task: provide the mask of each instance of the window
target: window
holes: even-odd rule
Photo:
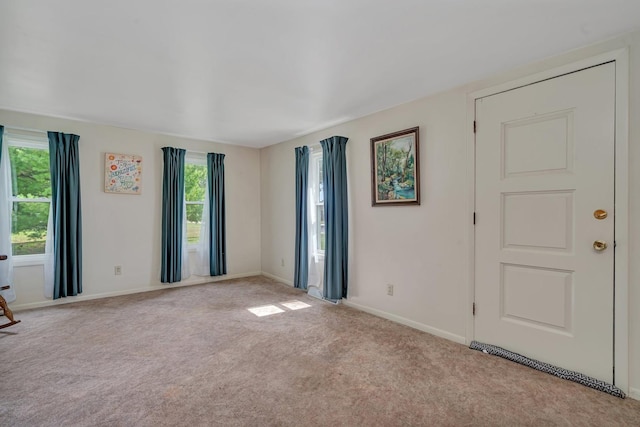
[[[315,219],[310,226],[316,227],[314,231],[317,237],[315,240],[315,250],[317,254],[324,254],[325,248],[325,229],[323,181],[323,160],[321,151],[311,154],[311,181],[312,189],[311,194],[312,200],[312,208],[314,211]]]
[[[197,245],[200,241],[200,233],[205,197],[207,174],[206,160],[200,158],[192,157],[188,155],[185,161],[185,194],[187,239],[188,245],[193,246]]]
[[[12,186],[11,202],[12,210],[12,256],[34,255],[44,254],[51,198],[51,186],[49,162],[48,142],[45,136],[39,137],[14,136],[7,132],[4,139],[8,147]]]

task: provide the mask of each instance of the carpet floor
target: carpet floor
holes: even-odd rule
[[[0,426],[529,426],[640,426],[640,401],[621,399],[594,390],[353,309],[343,305],[333,306],[263,277],[248,278],[75,303],[15,313],[22,322],[0,332]]]

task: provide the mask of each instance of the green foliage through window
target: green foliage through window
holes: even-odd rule
[[[187,223],[187,239],[189,244],[194,244],[199,242],[200,238],[200,229],[204,205],[206,187],[207,171],[206,165],[202,165],[187,163],[185,165],[185,195]]]
[[[49,162],[49,154],[45,144],[42,148],[35,148],[30,146],[14,145],[10,142],[8,147],[12,178],[12,251],[14,256],[37,254],[43,254],[45,250],[45,245],[51,193]]]

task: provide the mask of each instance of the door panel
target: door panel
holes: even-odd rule
[[[512,351],[607,381],[613,381],[613,286],[615,63],[609,63],[476,100],[476,201],[475,340],[504,347]],[[597,220],[593,214],[598,208],[609,212],[607,219]],[[601,251],[594,250],[595,240],[607,241],[608,248]]]
[[[510,193],[502,194],[502,232],[503,240],[502,249],[519,249],[561,252],[569,254],[573,252],[573,191],[554,191],[552,192],[532,192]]]
[[[518,175],[547,174],[551,172],[567,173],[572,171],[573,149],[573,110],[531,117],[507,123],[503,125],[503,177],[511,178]]]

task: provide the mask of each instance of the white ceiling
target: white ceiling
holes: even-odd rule
[[[255,147],[263,147],[485,77],[521,65],[623,33],[640,27],[640,0],[120,0],[98,1],[76,0],[0,0],[0,108],[71,118],[124,127]]]

